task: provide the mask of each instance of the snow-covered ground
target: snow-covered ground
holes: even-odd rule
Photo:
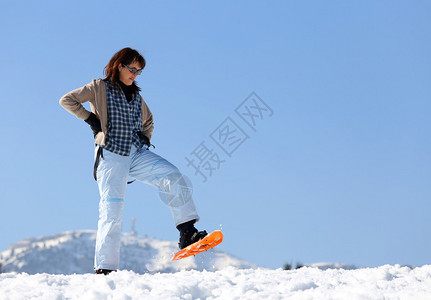
[[[350,299],[431,299],[431,265],[413,269],[406,267],[387,265],[377,268],[358,269],[354,270],[334,269],[323,270],[316,268],[306,267],[292,271],[259,269],[240,269],[229,267],[219,271],[212,272],[191,270],[172,273],[138,274],[131,271],[120,271],[107,276],[91,274],[71,275],[63,275],[41,274],[29,275],[25,273],[8,273],[0,274],[0,299],[147,299]]]
[[[0,261],[2,265],[0,277],[0,300],[43,299],[175,299],[361,299],[431,299],[431,265],[417,268],[387,265],[376,268],[357,268],[351,265],[325,263],[315,264],[295,270],[287,271],[281,269],[273,270],[264,269],[216,249],[211,250],[203,254],[176,262],[169,262],[170,257],[178,249],[175,241],[162,241],[152,238],[125,233],[122,237],[121,270],[106,276],[93,274],[92,263],[94,252],[95,232],[90,230],[65,232],[57,235],[26,239],[11,245],[8,250],[0,252]]]

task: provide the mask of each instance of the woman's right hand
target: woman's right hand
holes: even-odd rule
[[[91,112],[90,116],[84,121],[88,124],[89,124],[93,132],[94,136],[95,138],[97,134],[102,131],[101,126],[100,120],[98,118],[95,114]]]

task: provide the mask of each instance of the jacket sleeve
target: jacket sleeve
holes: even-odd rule
[[[68,93],[61,98],[59,102],[61,106],[67,110],[70,113],[74,115],[80,119],[85,120],[89,117],[91,113],[81,104],[88,101],[94,102],[95,96],[94,86],[92,82],[82,87],[74,90]]]
[[[142,102],[142,110],[143,130],[143,134],[150,140],[151,140],[152,134],[154,129],[153,116],[150,110],[142,97],[141,96]]]

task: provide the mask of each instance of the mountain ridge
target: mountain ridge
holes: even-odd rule
[[[78,230],[76,231],[68,231],[58,234],[33,238],[27,238],[10,245],[8,249],[0,253],[1,272],[24,272],[30,274],[44,273],[55,274],[84,274],[93,272],[93,265],[96,230]],[[139,274],[152,273],[171,273],[184,270],[217,271],[229,266],[241,269],[250,268],[257,268],[258,266],[230,255],[217,249],[212,249],[195,257],[188,258],[175,262],[170,262],[170,258],[178,249],[177,243],[172,241],[164,241],[131,233],[121,233],[120,270],[129,270]]]

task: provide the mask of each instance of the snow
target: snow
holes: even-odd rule
[[[358,269],[354,270],[334,269],[323,270],[316,268],[306,267],[291,271],[260,269],[241,269],[230,267],[215,272],[191,270],[170,273],[138,274],[132,271],[118,271],[107,276],[91,274],[68,275],[12,273],[0,274],[0,299],[147,299],[307,299],[430,299],[431,291],[431,265],[413,269],[408,267],[386,265],[376,268]]]
[[[176,242],[162,241],[152,238],[125,233],[122,237],[122,269],[107,276],[94,274],[92,268],[95,238],[95,232],[90,230],[66,232],[51,236],[27,239],[11,245],[9,249],[0,253],[0,261],[2,265],[0,277],[0,300],[43,299],[226,299],[404,299],[431,299],[431,266],[414,267],[395,265],[387,265],[376,268],[356,268],[356,266],[336,263],[318,263],[295,270],[273,270],[261,268],[216,249],[203,254],[176,262],[169,262],[170,257],[177,249]]]

